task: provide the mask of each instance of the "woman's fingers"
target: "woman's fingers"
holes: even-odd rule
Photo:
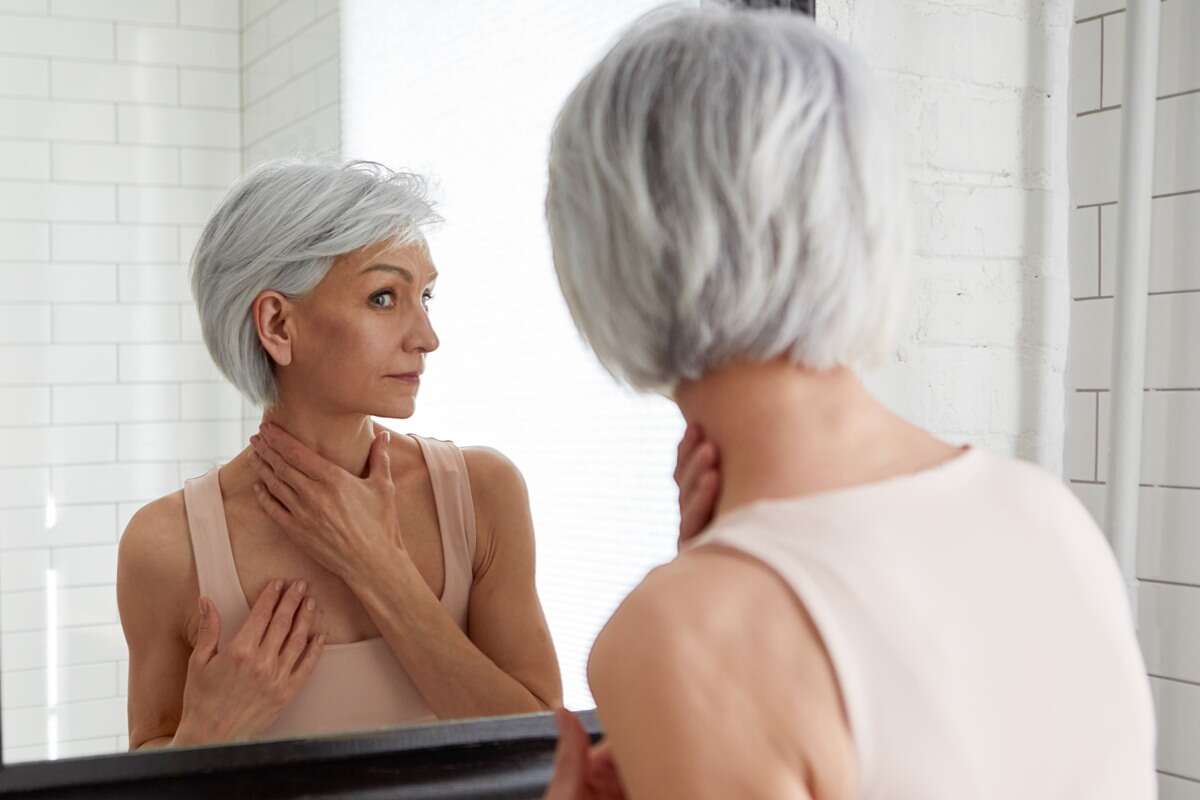
[[[698,534],[706,528],[712,519],[719,493],[720,483],[719,473],[715,470],[709,470],[698,478],[690,493],[685,497],[681,496],[681,515],[679,543],[681,545]]]
[[[677,480],[681,499],[694,490],[694,486],[699,477],[708,470],[715,469],[717,465],[717,451],[715,445],[706,441],[694,448],[683,467],[680,476]]]
[[[703,433],[698,425],[688,424],[684,435],[677,448],[677,459],[674,477],[676,484],[680,485],[682,471],[689,460],[693,449],[703,438]]]
[[[260,506],[275,523],[286,529],[290,529],[292,518],[290,512],[260,483],[256,483],[254,487],[255,494]]]
[[[690,427],[680,448],[680,460],[676,472],[676,481],[679,487],[680,528],[678,542],[680,546],[706,528],[712,518],[719,492],[720,479],[718,450],[712,442],[703,438],[702,432],[694,433]]]
[[[553,775],[544,800],[583,800],[586,783],[589,739],[581,724],[573,714],[565,709],[560,708],[555,711],[556,720],[559,731],[559,738],[555,753]]]
[[[196,639],[192,654],[192,661],[199,666],[203,666],[211,659],[218,649],[221,629],[219,613],[215,607],[207,597],[201,596],[199,600],[200,617]]]
[[[274,613],[276,606],[283,591],[284,581],[279,578],[268,582],[267,586],[261,591],[253,606],[247,619],[234,638],[234,643],[245,650],[257,648],[263,637]]]
[[[263,437],[256,435],[251,437],[250,442],[256,456],[260,459],[263,465],[281,481],[296,492],[303,492],[308,490],[313,482],[304,474],[285,461],[280,454],[267,443]]]
[[[606,739],[589,750],[589,762],[587,784],[591,796],[603,800],[617,800],[625,797],[617,768]]]
[[[309,637],[306,649],[290,675],[292,680],[296,685],[303,685],[311,674],[324,650],[326,641],[326,635],[322,633]]]
[[[302,603],[280,654],[280,670],[286,674],[290,674],[295,668],[303,655],[306,648],[316,615],[316,601],[311,597],[305,597]]]
[[[303,579],[292,583],[287,591],[283,593],[267,628],[261,644],[262,649],[272,657],[278,657],[282,650],[284,642],[292,628],[296,613],[305,598],[307,584]]]
[[[323,458],[276,425],[266,424],[261,427],[260,431],[265,443],[279,455],[283,461],[309,478],[316,481],[332,482],[343,475],[349,475],[345,471]]]
[[[257,453],[253,453],[250,460],[258,478],[272,496],[285,508],[294,513],[300,508],[300,500],[293,488],[278,477],[277,473]]]

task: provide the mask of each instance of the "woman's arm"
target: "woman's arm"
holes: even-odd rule
[[[526,489],[518,470],[498,452],[479,449],[465,452],[478,511],[479,529],[478,554],[469,608],[469,637],[455,624],[408,559],[393,559],[380,564],[351,584],[398,658],[435,713],[441,718],[468,717],[541,711],[561,704],[561,683],[556,656],[534,584],[534,539]]]
[[[356,595],[434,713],[443,719],[543,711],[561,702],[561,685],[554,653],[533,581],[533,533],[523,481],[511,463],[492,451],[470,451],[466,454],[480,525],[480,544],[486,557],[477,565],[469,609],[470,636],[463,632],[434,595],[404,549],[399,532],[394,530],[395,514],[385,433],[372,446],[369,477],[362,480],[327,462],[279,429],[271,429],[270,439],[254,442],[261,460],[255,466],[271,495],[259,495],[265,509],[295,540],[342,578]]]
[[[171,495],[148,505],[135,514],[122,536],[118,551],[117,590],[119,614],[129,653],[128,710],[129,745],[131,750],[171,745],[179,722],[191,648],[187,641],[180,594],[196,584],[186,532],[186,519],[181,496]]]

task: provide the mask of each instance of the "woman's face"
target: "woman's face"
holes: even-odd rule
[[[302,396],[304,404],[319,403],[323,410],[333,413],[361,413],[390,418],[406,418],[412,415],[426,355],[440,345],[429,319],[429,306],[437,273],[424,243],[394,244],[386,241],[338,257],[324,279],[304,297],[287,301],[283,317],[290,316],[290,324],[284,323],[290,335],[290,364],[277,359],[276,373],[282,404],[288,404],[291,397]]]

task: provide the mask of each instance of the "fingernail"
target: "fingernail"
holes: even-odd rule
[[[202,620],[207,617],[207,604],[204,598],[202,597],[198,600],[199,606],[199,610],[200,616]]]
[[[297,590],[302,594],[306,591],[307,587],[306,581],[300,580],[296,585]]]
[[[316,605],[314,599],[310,597],[306,601],[305,605],[306,609],[310,611],[314,610]]]
[[[385,443],[389,443],[390,445],[391,438],[390,431],[385,431],[384,434]]]
[[[283,587],[283,580],[277,580],[273,582],[272,587],[275,591],[281,591]]]

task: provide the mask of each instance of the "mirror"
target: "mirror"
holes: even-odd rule
[[[586,667],[591,643],[618,603],[650,569],[674,557],[679,521],[672,470],[683,421],[672,402],[617,386],[579,339],[553,271],[543,210],[550,129],[569,91],[623,28],[661,0],[396,1],[386,0],[0,0],[0,750],[8,774],[94,755],[100,765],[157,763],[160,775],[205,752],[184,745],[247,740],[228,762],[252,768],[266,741],[301,736],[289,753],[315,756],[328,735],[413,733],[424,746],[472,747],[474,730],[519,749],[554,735],[545,707],[591,708]],[[1194,541],[1200,466],[1188,447],[1198,383],[1189,347],[1200,289],[1195,258],[1200,171],[1193,153],[1200,83],[1194,52],[1200,5],[1163,2],[1149,262],[1146,379],[1118,388],[1111,355],[1121,282],[1119,173],[1125,4],[1117,0],[1046,4],[898,2],[822,4],[817,22],[860,50],[876,73],[908,179],[913,261],[908,321],[892,359],[862,377],[900,415],[943,438],[1034,462],[1063,479],[1103,527],[1117,465],[1136,462],[1117,505],[1138,504],[1137,523],[1112,536],[1136,611],[1142,653],[1158,707],[1160,788],[1185,796],[1200,779],[1193,747],[1200,662],[1190,644],[1200,577]],[[222,229],[233,242],[203,233],[232,186],[261,165],[286,156],[378,162],[355,169],[405,190],[420,232],[392,248],[340,252],[317,286],[238,298],[211,272],[202,314],[188,278],[198,247],[214,265],[245,266],[272,213],[326,212],[337,196],[295,191],[238,206],[247,217]],[[270,640],[280,681],[241,679],[240,692],[204,692],[189,670],[202,639],[200,594],[210,598],[204,668],[236,650],[258,600],[270,600],[246,653],[205,673],[210,686],[232,685]],[[208,347],[225,307],[253,313],[254,335],[277,381],[256,383]],[[253,488],[284,458],[313,485],[285,517]],[[1145,389],[1141,439],[1109,431],[1116,403]],[[272,418],[306,450],[274,431],[261,441],[262,408],[247,395],[273,388],[288,400]],[[336,434],[313,422],[313,407],[370,415],[373,425]],[[172,746],[189,686],[209,698],[208,717]],[[379,507],[359,486],[387,468],[397,488],[393,506]],[[316,632],[328,637],[311,674],[298,671]],[[263,592],[277,579],[305,591],[283,602]],[[745,0],[744,6],[779,5],[812,14],[805,0]],[[304,630],[289,666],[278,667],[293,630]],[[385,429],[393,434],[371,460],[370,437]],[[318,604],[302,629],[297,616],[308,598]]]
[[[410,448],[396,456],[419,470],[410,433],[471,448],[490,447],[521,471],[536,543],[536,596],[554,649],[534,682],[572,709],[590,708],[585,669],[590,642],[622,596],[651,568],[674,554],[677,517],[671,471],[682,420],[665,399],[637,396],[615,385],[584,348],[563,305],[551,264],[543,211],[549,127],[568,91],[619,30],[658,2],[510,4],[347,2],[167,2],[116,8],[57,2],[4,13],[6,91],[24,99],[6,99],[0,156],[5,195],[26,194],[20,205],[6,205],[0,283],[0,399],[7,425],[0,434],[0,546],[3,625],[3,755],[5,764],[129,751],[129,698],[141,694],[144,716],[177,705],[182,683],[178,629],[195,638],[197,614],[156,570],[172,551],[180,560],[179,581],[233,588],[215,603],[224,618],[253,603],[269,578],[309,578],[311,594],[342,640],[324,659],[350,659],[354,646],[386,661],[388,651],[360,600],[329,572],[246,524],[245,506],[198,491],[193,507],[182,501],[181,488],[246,451],[262,415],[219,371],[206,347],[188,279],[188,262],[210,216],[238,177],[268,159],[298,154],[367,159],[426,176],[442,222],[427,230],[430,263],[440,274],[429,317],[441,345],[429,357],[411,418],[376,418]],[[449,581],[450,555],[436,548],[441,486],[429,482],[401,503],[421,507],[412,523],[426,531],[412,558],[435,590]],[[154,667],[152,646],[130,684],[130,614],[177,654],[171,666]],[[174,498],[165,515],[142,514],[145,559],[122,555],[122,602],[117,593],[119,545],[138,512],[162,497]],[[363,711],[312,733],[378,728],[381,719]],[[222,510],[233,563],[196,557],[195,547],[219,546]],[[446,718],[486,716],[486,704],[455,708]],[[204,527],[205,545],[191,539],[188,521]],[[303,724],[274,729],[278,736],[304,735]],[[409,723],[430,721],[421,703]]]

